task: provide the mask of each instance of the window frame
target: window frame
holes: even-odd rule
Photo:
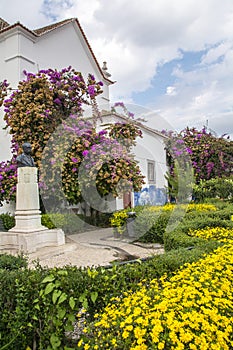
[[[147,175],[148,183],[151,184],[155,184],[156,182],[156,176],[155,161],[153,160],[147,159]]]

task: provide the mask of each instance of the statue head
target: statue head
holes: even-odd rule
[[[22,145],[23,151],[23,153],[19,155],[16,159],[17,165],[19,167],[27,167],[25,166],[35,167],[35,164],[33,159],[31,155],[32,151],[32,147],[30,143],[26,142]]]
[[[22,145],[22,146],[24,153],[28,155],[31,155],[32,151],[32,147],[30,143],[26,142]]]

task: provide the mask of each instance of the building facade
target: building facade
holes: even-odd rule
[[[82,29],[76,18],[71,18],[42,28],[31,30],[20,23],[10,24],[0,18],[0,81],[7,79],[13,89],[17,89],[18,82],[24,79],[23,71],[35,73],[42,69],[46,69],[50,68],[59,70],[66,67],[71,66],[82,73],[85,80],[90,72],[95,76],[96,80],[103,82],[103,93],[98,97],[97,101],[100,106],[109,107],[109,88],[113,83],[107,70],[105,62],[101,68]],[[140,126],[143,133],[143,138],[137,140],[137,144],[134,150],[136,158],[145,177],[145,185],[143,191],[138,194],[130,194],[127,199],[118,199],[117,209],[126,206],[128,201],[132,206],[135,205],[148,203],[155,204],[162,204],[165,200],[165,188],[166,184],[164,176],[166,169],[166,153],[164,147],[164,143],[165,137],[159,132],[141,124]],[[3,119],[3,109],[0,112],[0,142],[1,146],[0,161],[8,160],[11,158],[10,147],[10,136],[7,130],[1,129],[5,125]],[[114,115],[110,113],[104,116],[106,122],[114,122],[125,117],[118,115]]]

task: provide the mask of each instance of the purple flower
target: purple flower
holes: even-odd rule
[[[58,98],[57,97],[54,101],[55,104],[60,105],[62,104],[60,99]]]
[[[99,136],[100,134],[101,136],[107,134],[107,131],[106,130],[102,130],[99,132]]]
[[[130,112],[128,112],[128,116],[131,118],[134,118],[134,113]]]
[[[193,155],[193,150],[192,152],[191,148],[187,147],[186,149],[187,153],[191,155],[192,153]]]
[[[72,79],[75,81],[81,81],[82,80],[80,76],[74,76]]]
[[[117,102],[113,105],[116,107],[119,106],[123,108],[125,107],[123,102]]]
[[[181,154],[184,152],[181,151],[176,151],[173,153],[177,156],[183,155]]]
[[[78,159],[74,157],[71,157],[72,162],[77,163],[78,161]]]
[[[214,163],[212,162],[208,162],[206,166],[207,170],[207,175],[209,176],[214,167]]]
[[[91,97],[95,96],[95,86],[93,85],[89,85],[88,88],[88,92]]]
[[[82,153],[82,154],[84,157],[88,155],[89,151],[88,150],[84,150]]]

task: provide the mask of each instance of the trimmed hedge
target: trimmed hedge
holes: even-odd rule
[[[48,229],[61,228],[63,229],[65,233],[69,234],[70,233],[84,232],[85,230],[86,223],[82,217],[74,214],[69,214],[54,213],[50,214],[42,214],[41,217],[41,221],[42,225],[46,226]],[[4,225],[5,230],[9,230],[13,227],[15,226],[15,217],[9,214],[0,214],[0,219],[2,219],[3,227]]]
[[[17,270],[21,268],[25,268],[28,266],[28,262],[27,259],[23,254],[16,256],[5,254],[0,254],[0,269],[9,270],[7,271]]]

